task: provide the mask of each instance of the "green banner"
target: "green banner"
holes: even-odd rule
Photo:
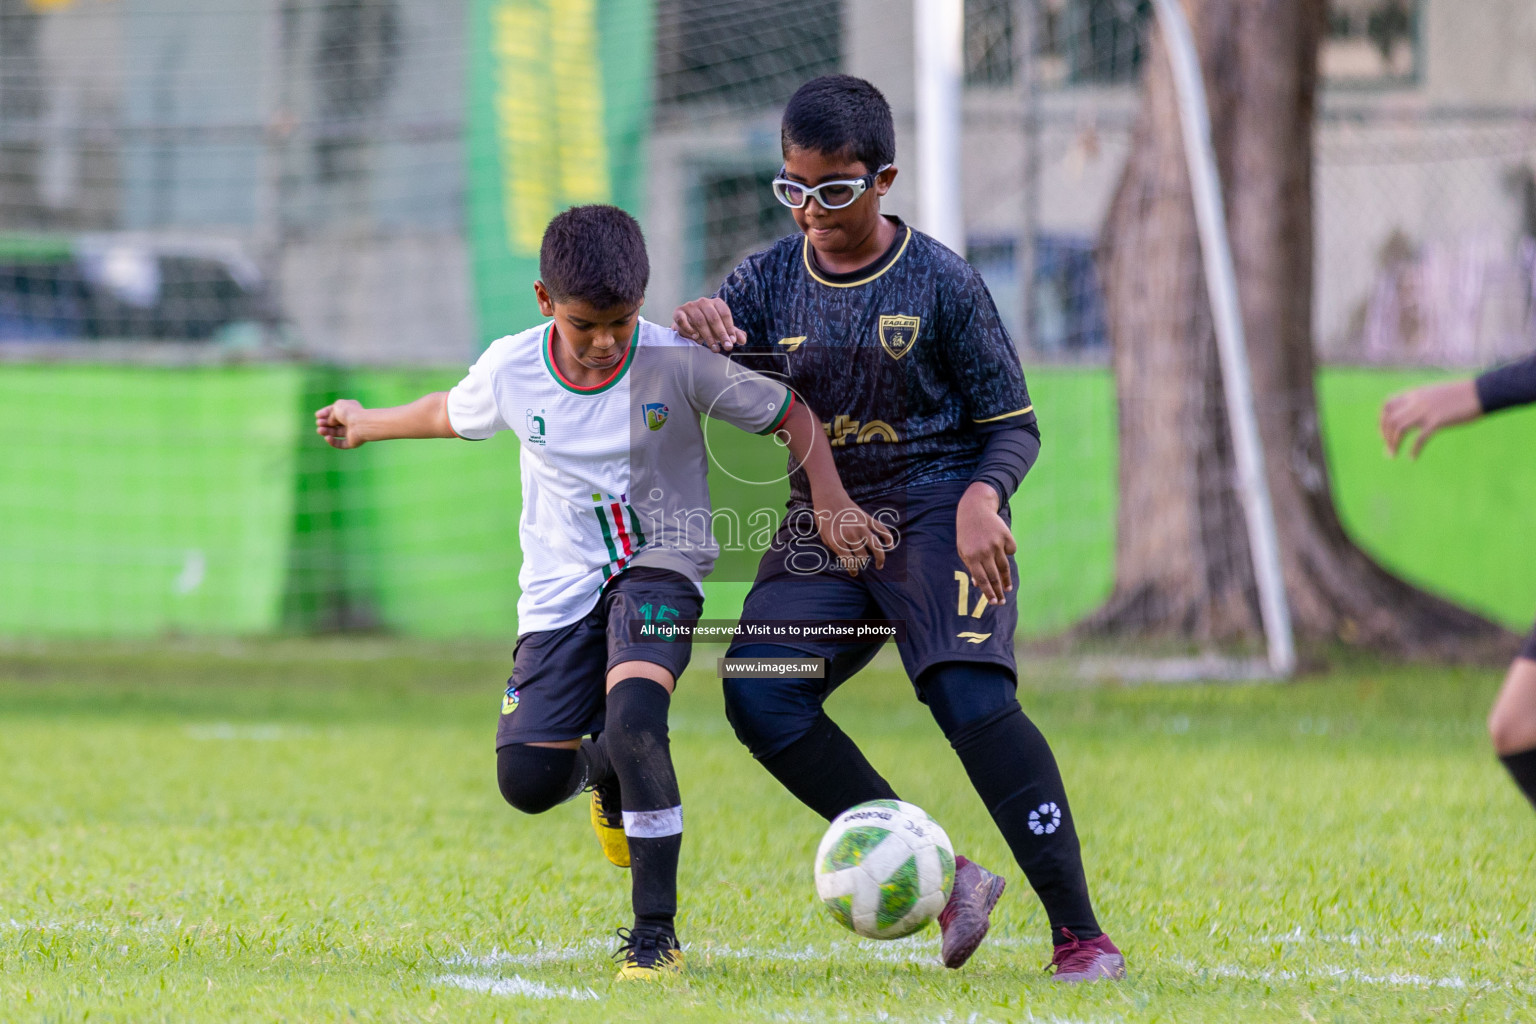
[[[578,203],[611,202],[639,215],[644,186],[644,150],[651,112],[654,19],[652,0],[472,0],[468,141],[468,224],[481,346],[540,321],[532,289],[543,230],[555,213]]]

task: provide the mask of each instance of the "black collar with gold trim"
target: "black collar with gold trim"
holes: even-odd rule
[[[803,240],[802,256],[807,271],[815,281],[833,287],[854,287],[874,281],[888,271],[901,257],[908,247],[913,230],[898,218],[890,217],[898,228],[897,235],[884,253],[873,262],[861,268],[845,273],[833,273],[820,268],[807,238]]]

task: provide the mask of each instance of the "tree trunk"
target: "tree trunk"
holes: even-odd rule
[[[1313,256],[1312,181],[1317,52],[1325,15],[1325,0],[1185,0],[1201,57],[1236,269],[1254,391],[1286,581],[1298,642],[1313,645],[1337,641],[1406,656],[1480,658],[1513,652],[1510,634],[1493,623],[1406,584],[1380,567],[1347,538],[1335,513],[1318,426],[1311,337]],[[1099,251],[1112,341],[1119,413],[1120,481],[1115,589],[1108,603],[1083,628],[1095,634],[1161,636],[1227,644],[1263,636],[1245,524],[1234,487],[1235,471],[1170,65],[1160,32],[1154,32],[1131,154],[1111,207]]]

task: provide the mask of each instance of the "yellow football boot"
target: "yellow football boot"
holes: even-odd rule
[[[594,787],[591,792],[590,809],[590,820],[604,854],[611,863],[620,868],[630,868],[630,854],[620,809],[608,804],[617,802],[610,792],[605,800],[603,788]]]
[[[683,972],[684,954],[671,933],[645,931],[638,934],[627,929],[620,928],[617,933],[624,942],[614,956],[621,964],[616,980],[649,981],[679,977]]]

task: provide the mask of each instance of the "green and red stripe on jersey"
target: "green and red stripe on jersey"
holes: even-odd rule
[[[784,399],[780,410],[773,422],[767,427],[757,432],[760,436],[771,434],[782,428],[787,419],[795,401],[794,392],[786,386]]]
[[[637,514],[627,499],[627,493],[616,498],[593,493],[594,509],[598,519],[609,557],[609,563],[602,568],[605,581],[627,566],[637,552],[647,543]]]

